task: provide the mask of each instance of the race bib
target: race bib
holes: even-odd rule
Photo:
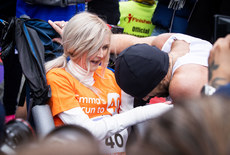
[[[101,141],[100,146],[101,151],[105,154],[108,155],[123,155],[127,154],[125,152],[125,147],[127,142],[128,136],[128,131],[129,130],[125,129],[124,130],[118,133],[117,133],[114,135]]]

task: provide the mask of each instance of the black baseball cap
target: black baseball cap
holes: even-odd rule
[[[168,71],[169,65],[169,58],[168,53],[162,51],[156,47],[155,46],[151,46],[147,44],[136,44],[127,48],[120,53],[115,62],[115,77],[118,84],[122,90],[133,97],[142,98],[144,97],[154,89],[166,75]]]

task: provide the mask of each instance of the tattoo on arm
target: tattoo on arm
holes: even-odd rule
[[[213,70],[217,70],[219,66],[217,63],[216,65],[214,61],[209,65],[208,70],[208,80],[210,81],[212,79],[213,73],[212,74]]]
[[[224,78],[216,77],[218,78],[213,79],[211,83],[212,86],[216,88],[217,88],[223,85],[223,83],[224,85],[227,80]]]
[[[221,77],[217,77],[211,81],[211,80],[213,76],[213,71],[217,70],[219,67],[219,65],[217,64],[215,64],[214,60],[208,68],[208,70],[209,76],[208,74],[208,79],[210,83],[213,87],[217,88],[222,85],[226,83],[227,81],[227,79]]]

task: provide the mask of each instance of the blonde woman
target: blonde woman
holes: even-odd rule
[[[102,153],[113,154],[124,154],[126,143],[128,136],[128,127],[155,117],[168,110],[172,107],[164,103],[155,105],[150,105],[141,107],[133,108],[133,97],[126,94],[120,89],[115,80],[114,74],[111,70],[107,69],[107,65],[109,57],[111,36],[112,35],[110,30],[106,23],[95,15],[85,12],[83,12],[72,17],[68,23],[48,21],[62,36],[62,42],[64,50],[63,55],[45,64],[47,75],[47,83],[51,86],[52,96],[49,102],[56,127],[65,124],[74,124],[82,126],[88,130],[101,142],[100,145]],[[67,63],[67,56],[70,59]],[[63,34],[62,31],[62,27],[64,26]]]

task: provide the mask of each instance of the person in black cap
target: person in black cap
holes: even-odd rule
[[[119,55],[115,63],[115,75],[118,85],[128,94],[140,99],[147,100],[154,96],[161,97],[165,97],[169,96],[173,103],[177,102],[177,100],[184,98],[192,98],[200,96],[200,92],[204,84],[206,84],[208,79],[208,59],[209,53],[213,45],[207,41],[182,34],[171,34],[166,33],[155,37],[139,38],[126,35],[113,35],[112,47],[111,48],[112,52],[116,50]]]
[[[170,57],[167,53],[163,52],[154,46],[150,46],[146,44],[136,44],[132,46],[131,46],[126,49],[121,53],[120,54],[116,61],[115,68],[115,72],[117,83],[123,88],[125,92],[135,97],[137,97],[144,98],[151,90],[157,86],[166,75],[169,69],[169,61],[171,61]],[[166,95],[161,94],[164,96]]]

